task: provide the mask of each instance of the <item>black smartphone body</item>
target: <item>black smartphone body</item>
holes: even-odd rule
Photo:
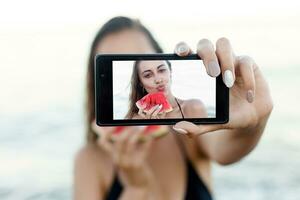
[[[96,123],[100,126],[153,125],[171,125],[183,120],[192,122],[196,124],[218,124],[227,123],[229,118],[229,90],[223,82],[221,73],[218,77],[210,77],[207,73],[204,65],[201,59],[197,54],[181,57],[174,54],[100,54],[95,56],[95,105]],[[163,93],[166,98],[165,102],[161,103],[159,109],[166,111],[161,115],[156,113],[155,119],[150,117],[149,112],[140,110],[147,106],[150,101],[147,97],[153,97],[152,101],[157,101],[155,93]],[[195,114],[198,108],[204,111],[198,115]],[[144,103],[142,108],[137,106],[140,102]],[[145,97],[142,102],[141,97]]]

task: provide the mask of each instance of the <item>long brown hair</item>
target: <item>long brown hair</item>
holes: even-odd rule
[[[86,124],[86,138],[88,142],[93,142],[97,139],[97,135],[91,128],[91,124],[95,117],[95,103],[94,82],[94,58],[96,54],[96,49],[98,45],[103,39],[107,35],[129,29],[140,31],[146,35],[154,49],[156,53],[163,53],[163,51],[148,29],[141,24],[139,20],[131,19],[127,17],[118,16],[120,17],[115,17],[106,22],[101,28],[96,35],[92,43],[88,60],[88,66],[86,80],[86,100],[85,104]]]
[[[125,118],[129,118],[127,119],[133,118],[134,114],[137,114],[138,112],[138,108],[135,104],[137,101],[147,94],[147,92],[144,88],[139,78],[138,73],[139,65],[141,61],[139,60],[134,62],[131,78],[130,90],[129,99],[129,108]],[[172,72],[172,69],[171,64],[167,59],[166,62],[170,71]]]

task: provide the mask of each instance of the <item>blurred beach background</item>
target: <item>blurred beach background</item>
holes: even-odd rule
[[[269,84],[274,102],[274,109],[262,138],[255,150],[241,161],[229,166],[213,165],[214,195],[216,200],[263,200],[267,199],[278,200],[300,200],[300,123],[299,91],[300,85],[300,61],[299,56],[300,36],[300,3],[292,0],[280,1],[216,1],[203,2],[199,1],[150,1],[146,2],[113,0],[109,1],[83,1],[79,2],[54,0],[49,2],[31,0],[27,1],[6,1],[0,3],[0,89],[1,93],[0,108],[0,200],[29,200],[72,199],[73,171],[73,163],[75,154],[84,143],[84,111],[85,77],[88,53],[93,37],[103,23],[112,17],[122,15],[140,19],[152,32],[167,53],[172,53],[176,44],[181,41],[187,42],[194,50],[198,41],[203,38],[207,38],[214,42],[222,36],[229,38],[236,54],[252,56],[261,69]]]

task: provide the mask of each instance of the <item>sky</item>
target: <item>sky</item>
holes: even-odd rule
[[[203,17],[206,21],[217,20],[235,17],[241,18],[246,17],[273,17],[282,18],[299,16],[299,8],[300,2],[295,0],[275,1],[263,1],[259,0],[245,1],[238,1],[234,0],[220,1],[215,0],[207,1],[197,1],[193,0],[177,1],[167,1],[155,0],[149,1],[127,0],[114,0],[104,1],[98,0],[76,1],[62,0],[42,1],[35,0],[21,1],[12,0],[10,1],[2,1],[0,4],[0,23],[5,27],[10,26],[21,25],[52,24],[79,23],[86,23],[113,15],[122,14],[137,16],[150,20],[168,20],[174,18],[178,21],[192,20],[199,17]]]

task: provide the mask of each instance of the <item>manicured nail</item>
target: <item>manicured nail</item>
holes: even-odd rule
[[[234,82],[234,80],[232,72],[230,70],[226,70],[224,74],[224,79],[225,85],[229,88],[233,86]]]
[[[187,50],[188,52],[188,49],[186,45],[185,44],[181,44],[178,48],[178,53],[181,54],[186,52]]]
[[[218,63],[215,61],[210,61],[208,64],[208,71],[209,75],[213,77],[216,77],[220,74],[221,70],[220,72],[220,67]]]
[[[246,98],[247,96],[247,100],[250,104],[251,103],[254,101],[254,92],[252,90],[248,90],[247,93]]]
[[[183,45],[179,47],[179,53],[183,53],[187,51],[187,49],[185,45]]]
[[[181,134],[186,134],[189,133],[185,130],[180,128],[177,128],[173,126],[173,129],[177,132]]]

